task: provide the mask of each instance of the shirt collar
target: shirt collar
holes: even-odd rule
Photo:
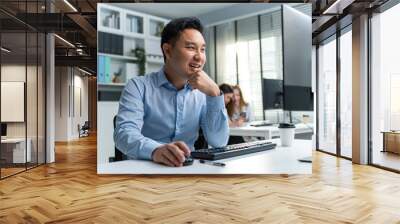
[[[160,71],[158,73],[156,79],[157,87],[160,87],[164,85],[169,84],[169,86],[175,88],[172,83],[170,83],[166,77],[164,70],[164,67],[162,67]],[[186,83],[184,87],[184,89],[190,90],[194,90],[193,89],[190,84]]]
[[[156,79],[157,87],[161,87],[163,85],[167,83],[169,83],[169,82],[166,77],[164,71],[164,67],[162,67],[160,71],[158,73]]]

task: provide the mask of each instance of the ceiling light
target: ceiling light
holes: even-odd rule
[[[78,67],[78,71],[79,70],[84,73],[90,76],[93,75],[87,71],[82,69]]]
[[[78,12],[78,10],[69,2],[67,1],[69,0],[64,0],[64,1],[73,11]]]
[[[7,53],[10,53],[12,51],[4,47],[1,47],[1,51],[3,51]]]
[[[344,9],[353,3],[356,0],[337,0],[325,10],[324,11],[322,14],[342,14]]]
[[[60,36],[56,34],[54,34],[57,38],[61,40],[68,45],[74,48],[75,48],[75,45],[74,45],[65,39]]]

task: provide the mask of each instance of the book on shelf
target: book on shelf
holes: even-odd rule
[[[127,21],[127,28],[129,29],[127,29],[129,32],[138,33],[138,18],[134,17],[130,17]]]
[[[123,55],[123,50],[124,42],[123,44],[124,39],[123,36],[119,35],[112,34],[101,32],[99,32],[99,52],[104,53],[120,55]]]

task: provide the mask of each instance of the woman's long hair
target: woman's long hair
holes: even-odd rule
[[[233,93],[231,94],[235,93],[233,91],[233,86],[232,86],[228,84],[224,83],[220,85],[219,84],[219,88],[224,94],[229,93]],[[231,118],[234,112],[233,108],[234,110],[233,100],[232,100],[226,105],[224,106],[226,106],[229,118]]]
[[[242,92],[239,86],[240,85],[237,85],[233,86],[234,91],[235,89],[238,90],[240,97],[239,107],[239,111],[241,111],[243,107],[248,106],[248,103],[245,101],[244,100]]]

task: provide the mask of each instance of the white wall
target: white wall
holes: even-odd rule
[[[9,81],[26,82],[25,78],[26,74],[26,71],[28,71],[28,74],[36,73],[36,67],[30,66],[25,67],[25,63],[24,65],[12,64],[7,65],[2,65],[1,70],[1,81]],[[8,137],[25,137],[25,130],[26,122],[7,122],[8,126],[7,129],[7,133]],[[32,108],[27,109],[27,119],[29,123],[28,126],[28,136],[30,138],[29,133],[33,133],[34,130],[36,134],[36,119],[37,121],[36,113],[32,113]],[[35,108],[41,105],[36,105],[36,92],[36,88],[27,88],[27,105]],[[30,85],[36,85],[36,81],[28,80]],[[1,110],[8,110],[11,108],[1,108]],[[35,105],[29,105],[33,102],[35,102]],[[30,92],[31,89],[34,92]],[[30,122],[34,121],[34,123]]]
[[[79,138],[78,128],[78,124],[83,125],[88,119],[88,78],[83,76],[83,73],[74,68],[68,67],[56,67],[55,100],[55,122],[56,126],[55,130],[55,141],[67,141]]]

